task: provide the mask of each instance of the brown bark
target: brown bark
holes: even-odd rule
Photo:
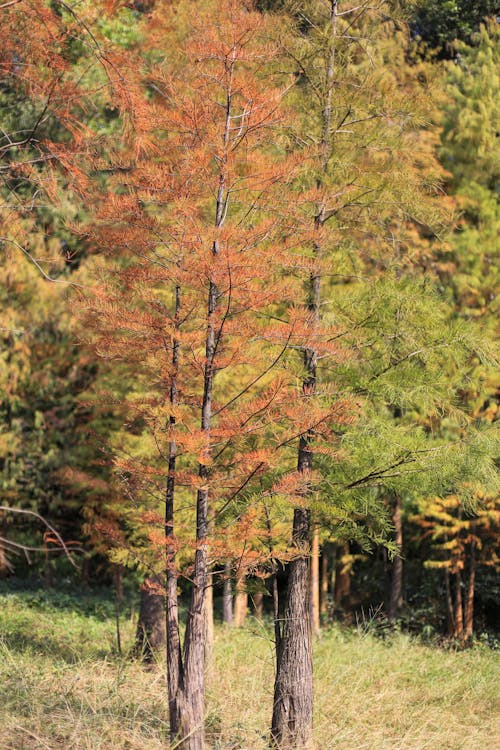
[[[469,575],[465,605],[465,627],[464,636],[465,640],[471,640],[473,633],[474,607],[475,579],[476,566],[475,555],[475,542],[472,540],[470,548]]]
[[[351,573],[348,558],[350,551],[348,542],[336,547],[336,562],[335,581],[334,598],[336,607],[340,608],[347,611],[350,607]]]
[[[293,750],[310,746],[312,736],[313,684],[311,623],[310,610],[308,553],[310,530],[310,510],[299,508],[294,511],[293,529],[295,546],[302,551],[289,565],[288,583],[277,657],[277,667],[275,684],[271,736],[272,744],[281,750]]]
[[[257,592],[252,596],[255,612],[255,616],[258,622],[262,622],[263,618],[263,601],[264,597],[262,592]]]
[[[139,617],[137,626],[134,650],[135,655],[145,663],[152,663],[157,653],[164,647],[165,643],[164,600],[163,596],[152,588],[152,584],[158,583],[158,579],[146,578],[142,587],[140,595]]]
[[[115,570],[115,622],[117,642],[117,651],[120,656],[122,654],[121,633],[120,626],[121,604],[123,596],[123,571],[121,565],[116,565]]]
[[[403,558],[402,560],[403,544],[402,509],[402,503],[400,495],[396,495],[392,519],[394,524],[395,532],[394,540],[398,549],[398,555],[393,559],[392,568],[390,598],[388,612],[389,619],[395,619],[399,616],[403,602]]]
[[[174,516],[175,510],[174,502],[175,494],[175,473],[177,448],[173,433],[177,422],[172,414],[169,418],[170,438],[168,449],[168,471],[165,496],[165,533],[166,617],[167,669],[167,677],[169,712],[170,736],[172,743],[178,738],[181,724],[181,696],[183,684],[183,667],[179,626],[176,556]],[[169,398],[171,407],[176,404],[178,391],[177,380],[179,357],[179,341],[177,335],[180,323],[181,299],[179,285],[175,290],[174,334],[172,344],[172,369]]]
[[[328,614],[328,606],[329,584],[330,583],[329,576],[329,550],[328,545],[324,545],[321,560],[321,578],[320,589],[321,593],[320,604],[320,615],[324,618],[326,618]]]
[[[245,623],[248,607],[248,595],[246,585],[246,575],[241,572],[236,575],[235,591],[236,590],[234,605],[234,625],[237,627],[243,627]]]
[[[462,578],[460,570],[457,570],[455,574],[455,586],[454,619],[454,636],[462,641],[464,633],[463,612],[462,585]]]
[[[447,618],[448,635],[453,636],[455,631],[454,618],[454,609],[452,596],[451,592],[450,575],[449,569],[446,567],[444,571],[445,575],[446,608]]]
[[[232,591],[231,568],[231,563],[227,561],[224,568],[223,592],[222,605],[222,622],[228,625],[233,625],[233,602]]]
[[[311,600],[311,624],[313,635],[319,635],[320,631],[320,586],[319,563],[320,548],[319,539],[319,524],[314,522],[313,531],[311,557],[311,573],[310,578]]]

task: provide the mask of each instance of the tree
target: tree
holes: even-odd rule
[[[479,0],[473,3],[462,0],[415,0],[407,4],[411,19],[412,32],[425,42],[432,49],[438,49],[440,56],[445,57],[455,56],[456,52],[455,42],[458,40],[468,42],[484,20],[488,17],[493,17],[498,14],[498,3],[494,0]]]
[[[117,445],[115,465],[136,505],[144,508],[149,494],[155,507],[166,476],[163,540],[166,558],[168,681],[171,737],[188,749],[204,747],[204,665],[206,650],[205,607],[209,572],[215,562],[234,558],[240,570],[253,568],[266,552],[251,548],[255,516],[251,501],[264,476],[280,497],[300,494],[302,479],[289,469],[290,447],[302,432],[326,421],[343,419],[344,405],[311,410],[308,403],[294,401],[296,377],[287,360],[288,348],[302,346],[310,335],[308,313],[292,306],[297,286],[290,269],[301,275],[302,260],[289,246],[296,243],[296,225],[290,219],[285,187],[294,175],[296,159],[287,159],[279,147],[281,89],[273,86],[272,60],[276,53],[265,36],[266,20],[248,5],[228,1],[190,14],[190,3],[183,9],[189,21],[174,65],[153,64],[141,72],[152,96],[145,98],[141,115],[148,129],[134,158],[134,168],[125,176],[114,176],[92,233],[96,244],[113,252],[117,260],[109,269],[103,262],[93,296],[87,302],[97,350],[104,356],[124,360],[135,368],[136,386],[128,398],[129,422],[150,436],[141,456],[130,456]],[[177,602],[179,548],[191,548],[191,594],[182,649]],[[151,41],[167,44],[170,19],[160,7],[152,17]],[[159,533],[157,516],[152,516],[151,542]],[[323,342],[323,351],[337,351],[336,343]]]

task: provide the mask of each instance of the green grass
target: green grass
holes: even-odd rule
[[[168,747],[168,722],[162,665],[148,670],[116,653],[115,625],[111,606],[99,599],[17,594],[0,597],[0,750],[151,750]],[[485,750],[495,747],[500,733],[498,692],[500,673],[499,654],[482,647],[463,652],[445,651],[425,646],[400,634],[384,641],[365,633],[331,628],[315,644],[316,711],[315,724],[316,748],[323,750]],[[240,631],[217,628],[212,674],[207,698],[207,726],[211,746],[216,750],[264,750],[271,709],[273,678],[273,651],[268,630],[251,621],[248,628]],[[121,623],[125,650],[132,644],[134,624],[129,614]]]

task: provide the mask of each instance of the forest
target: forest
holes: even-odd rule
[[[499,727],[500,566],[498,301],[500,228],[500,7],[495,0],[12,0],[0,3],[0,257],[0,685],[0,749],[235,750],[478,750],[494,746]]]

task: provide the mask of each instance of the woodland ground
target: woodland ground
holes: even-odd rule
[[[163,670],[159,666],[149,671],[116,652],[116,634],[112,602],[97,596],[29,592],[0,594],[0,750],[165,750],[168,729]],[[380,640],[365,628],[348,631],[332,626],[315,645],[316,741],[319,750],[493,750],[500,735],[500,662],[499,653],[482,646],[461,652],[426,646],[401,634]],[[213,750],[264,750],[271,709],[273,678],[273,656],[269,630],[250,619],[248,627],[240,631],[217,628],[212,681],[208,690],[207,726]],[[120,619],[125,654],[130,649],[134,632],[134,617],[129,607]]]

